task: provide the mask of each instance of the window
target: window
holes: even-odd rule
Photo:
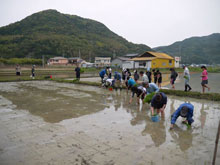
[[[166,65],[165,61],[164,63],[162,63],[163,66],[167,66]]]

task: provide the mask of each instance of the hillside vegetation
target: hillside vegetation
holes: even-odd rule
[[[119,36],[113,32],[108,29],[105,25],[99,22],[93,20],[82,18],[78,16],[72,15],[62,14],[55,10],[46,10],[41,12],[33,14],[18,22],[0,28],[0,57],[5,58],[22,58],[26,57],[33,58],[42,58],[43,54],[47,58],[57,56],[74,57],[79,56],[79,52],[80,50],[81,57],[87,60],[91,58],[94,59],[95,56],[108,56],[112,57],[115,51],[116,56],[123,55],[129,53],[143,53],[144,51],[151,50],[151,48],[145,45],[141,44],[134,44]]]
[[[186,63],[189,64],[193,63],[198,64],[220,64],[220,33],[215,33],[208,36],[200,37],[193,37],[186,39],[182,41],[176,42],[174,44],[167,46],[163,46],[155,48],[154,49],[154,50],[164,52],[169,54],[173,56],[181,56],[182,60],[182,63]]]

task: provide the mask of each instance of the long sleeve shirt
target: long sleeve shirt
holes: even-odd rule
[[[194,122],[194,121],[192,117],[193,117],[194,106],[192,104],[188,103],[185,103],[181,104],[177,110],[172,114],[171,119],[171,124],[175,124],[175,123],[177,119],[180,115],[180,112],[183,106],[186,106],[189,110],[187,114],[186,118],[189,124],[192,125],[190,124]]]
[[[161,91],[160,95],[161,93],[162,98],[160,102],[157,102],[156,99],[156,95],[154,95],[151,101],[151,107],[156,108],[154,109],[159,109],[163,107],[163,106],[167,104],[167,96],[163,93]]]
[[[146,89],[147,94],[149,94],[155,92],[159,92],[159,90],[158,86],[154,83],[149,83],[149,87],[147,88]]]

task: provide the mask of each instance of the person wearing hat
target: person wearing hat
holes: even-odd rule
[[[154,110],[157,110],[157,114],[161,113],[161,116],[164,117],[164,111],[166,107],[167,101],[167,97],[164,93],[160,92],[161,93],[156,93],[156,95],[154,95],[151,101],[151,109],[152,115],[156,115],[154,114]]]
[[[177,110],[172,114],[171,119],[171,124],[170,129],[173,129],[173,127],[178,117],[180,116],[184,118],[186,118],[186,120],[181,123],[188,124],[190,127],[191,125],[194,121],[192,117],[193,117],[194,106],[192,104],[188,103],[184,103],[182,104],[181,104]]]
[[[189,86],[190,75],[189,70],[184,64],[183,66],[184,72],[185,86],[185,90],[183,91],[187,91],[186,92],[191,90],[192,89],[190,85]]]

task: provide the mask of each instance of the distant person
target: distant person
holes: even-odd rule
[[[80,68],[78,64],[77,63],[77,67],[75,69],[76,74],[76,78],[79,82],[80,78]]]
[[[114,77],[115,86],[114,84],[115,88],[116,91],[119,87],[121,91],[122,89],[122,78],[120,73],[119,72],[115,72]]]
[[[152,74],[149,68],[146,73],[146,74],[148,78],[150,84],[152,80]]]
[[[145,82],[149,82],[147,75],[142,71],[140,71],[140,83]]]
[[[108,78],[111,79],[112,75],[112,70],[109,66],[108,71]]]
[[[183,64],[184,74],[185,88],[184,92],[185,90],[186,92],[191,90],[192,89],[190,85],[189,86],[190,74],[188,67],[187,67],[184,65]]]
[[[157,75],[158,87],[161,88],[162,78],[162,74],[159,70],[158,68],[157,73]]]
[[[172,89],[175,89],[175,83],[177,76],[178,78],[178,74],[173,67],[172,69],[171,67],[170,71],[171,71],[170,79],[170,83],[172,87]]]
[[[106,69],[104,69],[100,71],[99,74],[99,75],[101,79],[101,83],[103,83],[103,78],[104,80],[105,75],[107,75],[107,73]]]
[[[136,69],[134,72],[134,79],[136,83],[139,79],[139,75]]]
[[[203,70],[202,73],[201,77],[202,79],[201,86],[202,84],[202,92],[205,93],[205,88],[208,88],[208,91],[210,91],[210,87],[208,87],[207,83],[208,85],[208,75],[207,68],[204,66],[202,66],[201,69]]]
[[[182,104],[181,104],[177,110],[172,114],[171,119],[171,124],[170,129],[173,129],[173,127],[178,117],[180,116],[184,118],[186,118],[186,120],[181,123],[188,124],[190,127],[191,125],[194,121],[192,117],[193,117],[194,106],[192,104],[188,103],[184,103]]]
[[[155,69],[152,70],[154,79],[154,83],[157,84],[157,71],[156,73]]]
[[[31,75],[32,79],[35,79],[35,65],[32,66]]]
[[[16,65],[16,75],[19,76],[21,75],[21,69],[19,65]]]
[[[167,97],[164,93],[160,92],[161,93],[156,93],[158,94],[154,95],[151,101],[151,112],[153,116],[156,109],[157,110],[157,114],[161,113],[161,116],[164,117],[164,111],[166,107],[167,101]]]

